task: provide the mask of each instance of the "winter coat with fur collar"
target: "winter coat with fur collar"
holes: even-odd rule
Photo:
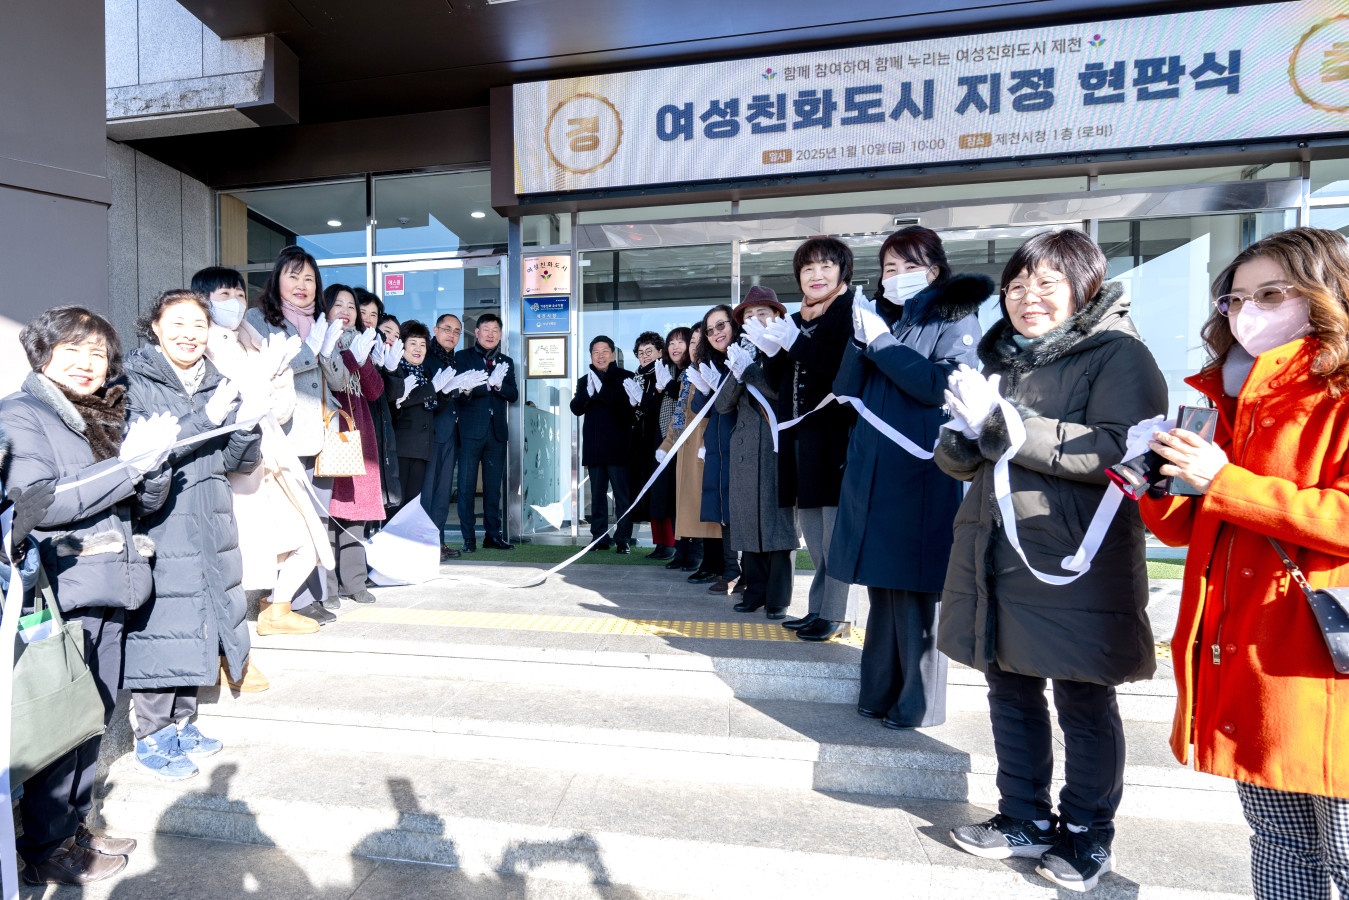
[[[918,459],[886,437],[864,419],[858,419],[848,443],[838,513],[829,552],[828,571],[842,582],[936,594],[943,586],[951,543],[951,524],[961,500],[961,486],[929,460]],[[977,365],[976,348],[981,332],[977,317],[978,307],[995,291],[992,281],[985,276],[963,275],[925,289],[906,303],[889,331],[864,348],[850,338],[833,389],[837,395],[859,397],[868,409],[921,447],[932,448],[947,417],[943,411],[944,391],[950,375],[960,364]]]
[[[11,490],[54,480],[58,487],[91,478],[89,482],[59,493],[33,536],[41,550],[41,559],[63,611],[72,612],[88,607],[138,608],[150,597],[153,541],[133,528],[134,520],[161,507],[168,493],[170,472],[166,469],[143,478],[134,470],[123,467],[115,455],[98,462],[87,435],[91,426],[56,384],[38,372],[29,373],[20,390],[0,402],[0,419],[11,440],[6,486]]]
[[[1118,511],[1089,570],[1067,586],[1047,585],[1031,575],[1007,539],[994,498],[993,465],[1009,446],[1004,418],[994,411],[977,442],[945,428],[935,458],[942,471],[972,484],[956,516],[952,552],[943,592],[938,647],[952,659],[985,671],[994,660],[1002,670],[1026,675],[1111,685],[1150,678],[1155,670],[1153,636],[1146,612],[1148,591],[1143,528],[1136,504],[1126,502]],[[1070,575],[1059,564],[1081,546],[1089,522],[1109,486],[1104,469],[1121,461],[1129,427],[1165,411],[1168,391],[1162,374],[1128,318],[1128,302],[1118,284],[1110,283],[1059,327],[1021,347],[1006,312],[978,344],[985,375],[1001,374],[1001,393],[1021,412],[1028,438],[1009,465],[1012,496],[1021,544],[1034,568],[1055,575]]]

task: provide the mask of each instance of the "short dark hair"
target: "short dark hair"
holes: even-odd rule
[[[813,262],[834,262],[840,269],[840,284],[851,282],[853,272],[853,254],[850,248],[840,240],[830,237],[819,237],[809,239],[799,246],[795,252],[793,259],[794,278],[799,285],[801,272],[804,267]]]
[[[485,324],[494,323],[499,327],[497,328],[505,330],[501,319],[497,314],[488,312],[479,316],[475,324],[475,329]]]
[[[388,313],[383,313],[378,318],[377,323],[377,327],[381,326],[386,323],[391,321],[396,325],[401,325],[397,317]]]
[[[670,330],[666,335],[663,356],[663,361],[669,364],[673,363],[669,353],[669,345],[671,341],[680,340],[684,342],[686,348],[684,360],[684,366],[688,365],[691,358],[692,328],[681,326]]]
[[[356,306],[357,311],[359,311],[359,303],[356,302],[356,297],[355,290],[350,286],[343,284],[331,284],[322,291],[322,308],[325,314],[330,314],[334,303],[340,293],[346,292],[352,295],[353,302]]]
[[[246,292],[246,284],[242,275],[235,269],[219,266],[212,266],[200,270],[193,275],[191,281],[191,289],[209,298],[211,294],[220,289],[237,289]]]
[[[1000,285],[1000,301],[1006,318],[1005,292],[1009,284],[1023,272],[1033,273],[1042,265],[1063,273],[1070,288],[1073,314],[1096,296],[1105,280],[1107,269],[1106,257],[1097,244],[1081,231],[1069,229],[1060,231],[1045,231],[1032,236],[1015,251],[1004,267]]]
[[[933,230],[917,225],[911,225],[893,233],[883,243],[877,256],[883,270],[885,257],[892,252],[902,260],[924,268],[934,266],[939,270],[932,284],[941,285],[951,277],[952,273],[940,236]]]
[[[377,308],[379,317],[383,315],[385,310],[382,300],[374,293],[363,287],[356,287],[354,286],[350,288],[354,296],[358,311],[363,307],[371,304],[375,304]]]
[[[602,343],[607,345],[612,352],[616,352],[616,347],[614,341],[609,337],[605,335],[597,335],[590,341],[588,350],[592,352],[596,345]]]
[[[122,345],[115,328],[103,317],[83,307],[67,305],[48,308],[20,330],[19,338],[32,369],[39,372],[50,362],[54,348],[61,343],[77,344],[92,336],[102,337],[107,350],[108,368],[106,379],[110,380],[122,374]]]
[[[210,321],[210,307],[205,295],[193,290],[180,288],[162,292],[155,299],[148,310],[136,320],[136,332],[143,339],[152,345],[158,345],[159,341],[154,332],[152,326],[163,314],[166,309],[184,302],[195,303]]]
[[[661,338],[659,334],[653,331],[648,331],[640,333],[634,342],[633,351],[636,354],[641,345],[646,344],[653,346],[658,352],[663,353],[665,346],[665,341]]]
[[[285,321],[282,311],[282,303],[279,292],[280,277],[283,273],[300,270],[307,265],[313,269],[315,277],[315,300],[323,293],[322,275],[316,260],[312,255],[299,246],[291,245],[281,250],[258,298],[258,305],[262,309],[265,321],[272,326],[282,326]],[[315,319],[320,308],[315,302]]]
[[[426,341],[429,347],[432,338],[426,325],[417,320],[409,320],[402,324],[400,330],[400,339],[405,342],[412,338],[420,338]]]
[[[462,329],[463,320],[457,315],[453,313],[444,313],[437,318],[435,324],[438,328],[447,319],[453,319],[460,322]]]

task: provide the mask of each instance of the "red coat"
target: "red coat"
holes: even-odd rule
[[[386,517],[380,478],[379,451],[376,432],[368,401],[378,399],[384,393],[384,382],[378,368],[368,359],[358,367],[350,350],[341,350],[341,356],[349,372],[359,380],[361,394],[333,390],[332,394],[342,409],[352,416],[361,435],[362,449],[366,467],[366,475],[335,478],[329,508],[330,515],[348,521],[383,521]]]
[[[1293,582],[1265,536],[1275,536],[1315,587],[1349,585],[1349,393],[1333,399],[1309,368],[1318,342],[1302,338],[1259,356],[1238,398],[1224,397],[1220,371],[1202,372],[1186,381],[1212,400],[1219,411],[1217,440],[1232,462],[1221,469],[1204,498],[1144,499],[1141,511],[1145,522],[1167,545],[1189,545],[1179,618],[1172,643],[1178,698],[1171,739],[1172,751],[1183,764],[1193,742],[1198,770],[1276,789],[1349,798],[1349,677],[1337,675],[1306,598]]]

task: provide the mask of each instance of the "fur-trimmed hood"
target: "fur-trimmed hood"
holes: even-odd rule
[[[978,352],[981,363],[995,371],[1022,374],[1040,368],[1073,352],[1085,349],[1084,339],[1110,332],[1117,332],[1124,336],[1140,338],[1128,314],[1130,303],[1119,282],[1107,282],[1090,301],[1055,329],[1033,340],[1024,348],[1019,346],[1014,339],[1017,334],[1003,305],[1003,317],[992,326],[980,342]]]
[[[69,429],[86,439],[97,462],[118,455],[125,428],[126,406],[126,383],[121,378],[107,382],[101,393],[83,397],[74,397],[45,375],[35,371],[26,376],[23,386],[25,391],[52,409]]]
[[[878,288],[876,296],[877,310],[891,326],[907,314],[912,321],[923,321],[938,319],[954,322],[976,312],[983,303],[996,293],[996,286],[990,277],[980,274],[957,274],[941,285],[931,285],[920,292],[903,305],[894,304],[884,297],[883,288]]]

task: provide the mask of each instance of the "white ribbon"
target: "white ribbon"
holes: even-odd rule
[[[859,398],[848,396],[840,396],[830,393],[813,409],[798,417],[777,425],[777,431],[783,431],[794,427],[810,415],[822,409],[833,402],[852,406],[863,419],[884,436],[915,457],[924,460],[934,459],[934,449],[925,449],[891,426],[867,408]]]
[[[778,433],[781,429],[771,405],[757,388],[753,385],[746,383],[745,387],[762,408],[769,422],[774,453],[778,452],[779,448]]]
[[[1041,572],[1031,565],[1020,543],[1010,481],[1010,462],[1026,441],[1027,435],[1023,421],[1013,406],[1000,396],[998,402],[1006,423],[1010,446],[994,465],[995,496],[1002,519],[1005,534],[1025,566],[1035,578],[1044,583],[1056,586],[1071,584],[1088,571],[1124,498],[1123,492],[1107,488],[1092,518],[1081,545],[1073,555],[1060,561],[1062,568],[1075,574],[1068,576],[1053,575]]]
[[[12,541],[12,522],[14,509],[13,505],[0,516],[0,541],[7,550],[11,566],[10,581],[0,621],[0,767],[0,794],[5,800],[4,808],[0,812],[0,880],[3,884],[3,900],[14,900],[18,897],[17,866],[13,817],[10,812],[11,778],[12,703],[14,652],[17,629],[23,601],[22,579]]]

